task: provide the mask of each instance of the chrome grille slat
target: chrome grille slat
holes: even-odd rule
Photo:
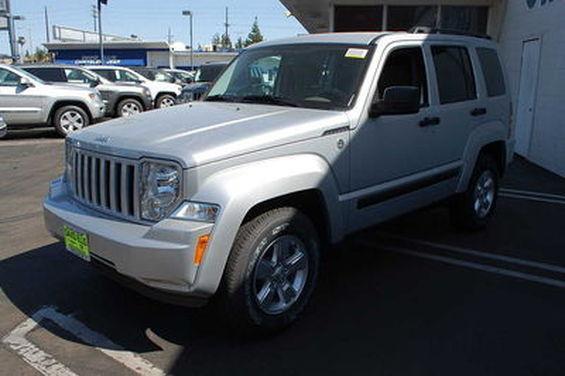
[[[139,163],[134,160],[106,155],[80,149],[73,148],[73,164],[72,168],[74,176],[73,182],[69,182],[69,188],[79,202],[98,210],[117,216],[130,219],[140,219],[140,214],[138,198],[139,194]]]

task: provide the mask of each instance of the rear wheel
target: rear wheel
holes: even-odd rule
[[[116,108],[116,115],[120,117],[127,117],[135,115],[143,112],[143,107],[141,103],[137,100],[132,98],[128,98],[121,100],[118,104]]]
[[[245,224],[240,228],[230,255],[219,294],[226,315],[237,330],[249,333],[262,333],[280,330],[294,322],[305,307],[314,288],[318,272],[320,242],[315,228],[309,218],[295,208],[278,208],[260,215]]]
[[[483,228],[493,216],[495,211],[498,196],[499,182],[499,172],[495,161],[489,154],[481,154],[477,162],[472,176],[467,191],[459,195],[452,204],[451,209],[451,215],[452,223],[458,228],[465,230],[477,230]]]
[[[159,108],[166,108],[171,107],[175,105],[175,98],[173,95],[169,94],[163,94],[158,97],[156,101],[156,107]]]
[[[71,105],[63,106],[55,111],[53,118],[53,122],[54,126],[57,131],[61,136],[65,137],[71,133],[79,130],[89,125],[89,118],[87,113],[81,108],[77,106]]]

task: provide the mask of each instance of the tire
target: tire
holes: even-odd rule
[[[279,331],[294,322],[305,308],[314,289],[318,274],[320,247],[319,237],[310,219],[295,208],[286,207],[271,210],[260,215],[243,225],[239,230],[230,254],[218,296],[219,302],[223,312],[222,317],[228,318],[234,329],[245,334],[265,334]],[[282,251],[275,261],[274,248]],[[279,293],[286,296],[284,301]]]
[[[144,111],[143,105],[139,100],[132,98],[127,98],[120,101],[116,107],[116,111],[115,113],[116,117],[127,117],[135,115],[140,113]]]
[[[80,107],[72,105],[66,105],[56,110],[53,116],[53,124],[56,130],[61,136],[65,137],[69,134],[86,127],[89,125],[90,121],[88,114]]]
[[[162,94],[157,97],[156,102],[156,108],[160,109],[161,108],[166,108],[174,106],[176,104],[174,95],[169,94]]]
[[[481,154],[478,159],[471,178],[469,184],[467,191],[458,195],[453,202],[450,208],[451,223],[457,228],[462,230],[473,231],[479,230],[485,227],[492,218],[495,212],[497,202],[499,186],[499,173],[497,165],[493,157],[488,154]]]

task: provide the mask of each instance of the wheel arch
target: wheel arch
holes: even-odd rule
[[[317,155],[306,154],[272,158],[221,171],[205,180],[191,200],[216,203],[222,207],[212,235],[212,241],[198,272],[196,286],[197,293],[208,294],[214,293],[218,287],[235,238],[241,225],[257,215],[273,208],[291,206],[303,211],[313,222],[325,243],[335,243],[344,237],[344,222],[343,215],[338,199],[338,187],[328,163]]]
[[[65,106],[76,106],[82,109],[86,113],[88,117],[89,123],[92,123],[93,117],[88,106],[84,103],[78,100],[61,100],[54,103],[51,108],[48,118],[48,124],[52,126],[53,124],[53,117],[56,111]]]

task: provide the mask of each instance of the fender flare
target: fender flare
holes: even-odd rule
[[[457,188],[458,193],[466,191],[479,155],[479,154],[483,147],[494,142],[507,142],[508,127],[499,121],[491,121],[493,122],[484,123],[477,127],[471,132],[464,150],[463,159],[463,168]]]
[[[268,200],[301,191],[316,189],[322,194],[329,218],[328,223],[332,241],[341,239],[344,232],[344,218],[338,202],[338,186],[330,166],[322,157],[312,154],[299,154],[258,161],[223,170],[205,179],[198,191],[190,200],[220,204],[221,210],[213,230],[211,242],[198,271],[195,286],[195,294],[212,295],[218,288],[234,241],[240,226],[249,210],[255,206]],[[221,231],[215,230],[221,227]]]

